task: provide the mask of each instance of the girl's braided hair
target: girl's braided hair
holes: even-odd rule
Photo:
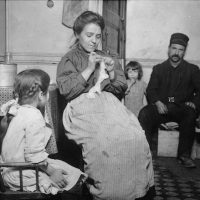
[[[48,74],[42,70],[38,69],[29,69],[21,72],[16,76],[14,84],[14,98],[18,98],[18,103],[21,105],[33,102],[35,97],[40,90],[45,94],[46,93],[47,93],[50,82],[50,78]],[[3,140],[6,134],[8,128],[11,121],[14,116],[8,113],[2,119],[0,122],[0,153],[1,155],[1,151]]]
[[[18,100],[19,104],[21,104],[21,105],[32,101],[37,93],[41,90],[43,93],[47,93],[50,81],[50,78],[48,74],[42,70],[38,69],[27,69],[29,70],[25,70],[19,73],[16,77],[14,85],[14,97],[19,99]]]

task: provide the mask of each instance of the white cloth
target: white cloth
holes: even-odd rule
[[[2,145],[2,158],[3,162],[23,162],[38,163],[43,161],[47,159],[47,162],[53,167],[57,169],[62,169],[66,171],[68,175],[65,176],[68,184],[64,189],[67,190],[71,189],[77,182],[82,173],[85,177],[87,176],[78,169],[73,167],[62,161],[58,160],[49,159],[45,149],[45,147],[50,137],[52,132],[50,128],[46,127],[45,121],[40,111],[36,108],[29,105],[25,105],[23,106],[19,106],[15,116],[10,123]],[[4,168],[3,173],[3,177],[5,184],[9,186],[12,190],[19,190],[19,171],[15,169],[11,168]],[[62,191],[63,189],[57,188],[53,182],[50,179],[46,173],[40,171],[39,176],[40,190],[45,193],[50,193],[55,194],[59,191]],[[25,191],[34,191],[36,188],[35,170],[23,170],[23,183]]]

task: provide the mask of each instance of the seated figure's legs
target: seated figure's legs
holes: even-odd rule
[[[180,136],[179,137],[178,155],[179,156],[183,156],[190,157],[191,153],[192,146],[194,141],[195,133],[195,129],[196,113],[194,109],[184,105],[183,107],[183,111],[182,118],[179,123]]]
[[[172,120],[178,122],[179,124],[179,132],[180,132],[179,136],[178,155],[178,159],[184,166],[188,168],[192,168],[195,167],[195,164],[190,157],[191,153],[192,146],[194,141],[195,133],[195,125],[197,113],[196,112],[194,109],[184,104],[180,105],[172,104],[168,106],[169,115],[171,116]]]
[[[195,131],[196,113],[196,111],[192,108],[184,104],[180,105],[173,104],[169,104],[168,107],[169,114],[171,117],[172,121],[179,123],[179,130],[180,134],[179,137],[178,156],[179,157],[181,156],[190,157],[192,146],[194,141]]]

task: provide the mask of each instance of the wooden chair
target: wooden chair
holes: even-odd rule
[[[0,200],[62,200],[60,199],[69,200],[80,200],[82,199],[81,194],[82,196],[82,182],[80,182],[80,184],[68,191],[65,191],[56,195],[46,194],[40,192],[39,183],[39,167],[44,164],[38,164],[24,163],[20,162],[18,163],[14,162],[12,163],[0,163]],[[13,167],[19,170],[20,180],[20,190],[16,191],[12,191],[7,187],[4,184],[3,178],[1,173],[2,169],[1,168],[4,167]],[[32,192],[23,191],[23,170],[25,169],[31,169],[35,170],[36,186],[36,191]]]
[[[41,193],[39,187],[39,168],[41,164],[22,163],[18,162],[20,163],[0,163],[0,170],[2,170],[1,167],[13,167],[19,170],[20,180],[20,190],[18,191],[12,191],[5,186],[4,183],[1,173],[0,174],[0,199],[3,200],[19,200],[24,199],[22,200],[35,199],[51,199],[53,195],[49,195]],[[36,173],[36,190],[33,192],[29,192],[23,191],[23,170],[25,169],[34,169]],[[56,195],[55,198],[52,198],[54,199],[56,199]]]

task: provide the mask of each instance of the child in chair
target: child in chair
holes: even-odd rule
[[[135,61],[131,61],[126,65],[125,70],[125,74],[127,81],[128,88],[126,91],[125,102],[125,106],[137,116],[138,116],[140,109],[143,107],[146,100],[146,98],[145,97],[147,84],[142,80],[143,72],[141,64]]]
[[[14,92],[15,100],[12,100],[2,106],[2,110],[5,116],[1,122],[1,156],[3,162],[21,162],[40,163],[44,163],[39,172],[39,186],[41,192],[49,194],[55,194],[60,191],[69,190],[74,186],[81,177],[82,181],[86,180],[87,175],[83,173],[79,170],[60,160],[49,159],[45,148],[51,135],[51,129],[46,124],[41,111],[47,103],[49,97],[48,86],[49,88],[50,79],[49,75],[44,71],[37,69],[30,69],[20,72],[16,77],[14,87]],[[13,168],[4,168],[2,173],[5,184],[10,187],[10,189],[15,191],[20,189],[19,171]],[[36,189],[35,170],[23,170],[23,186],[24,191],[33,191]]]

